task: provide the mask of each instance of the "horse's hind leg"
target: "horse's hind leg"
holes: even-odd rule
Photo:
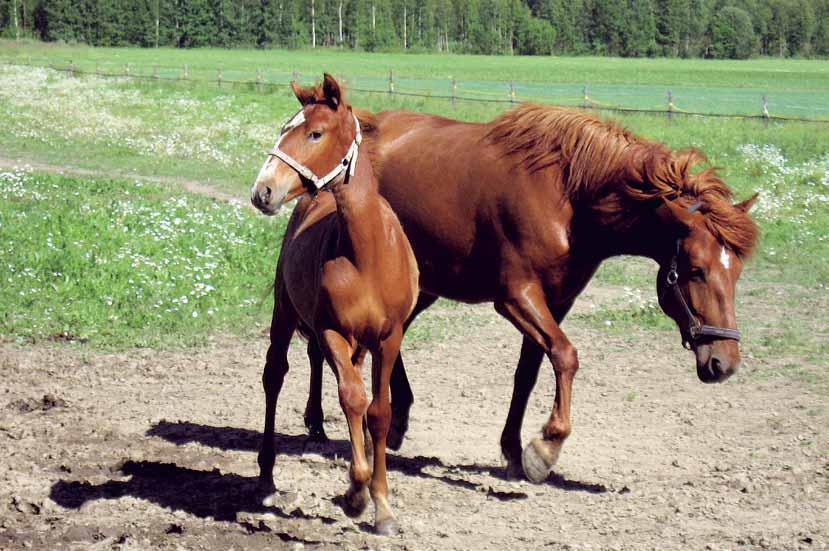
[[[273,481],[273,469],[275,461],[274,435],[275,413],[278,397],[283,384],[285,375],[289,368],[287,353],[290,342],[297,325],[297,315],[285,292],[277,286],[276,295],[270,333],[270,345],[268,349],[262,380],[266,401],[264,430],[262,443],[258,456],[258,462],[260,469],[259,481],[268,492],[276,488]]]
[[[381,348],[372,355],[372,401],[367,410],[367,421],[374,449],[374,463],[370,489],[375,508],[375,531],[381,535],[394,535],[398,533],[398,527],[388,500],[388,486],[386,468],[386,441],[390,426],[391,414],[389,391],[389,383],[395,359],[398,355],[403,329],[399,327],[381,344]]]
[[[310,441],[324,442],[328,440],[324,430],[324,414],[322,408],[322,388],[323,368],[324,358],[318,342],[314,336],[308,339],[307,351],[310,367],[310,389],[304,416],[305,425],[309,432],[309,437]]]
[[[393,368],[390,381],[392,402],[391,407],[391,423],[387,439],[387,446],[393,450],[399,450],[401,446],[409,424],[410,409],[414,399],[401,354],[398,353]],[[404,333],[417,316],[432,305],[437,300],[436,296],[421,292],[413,311],[403,326]]]
[[[364,511],[368,501],[367,485],[371,472],[366,458],[363,431],[363,420],[366,411],[367,401],[364,384],[358,368],[351,361],[351,346],[342,335],[332,330],[325,330],[321,336],[321,343],[330,362],[337,372],[339,399],[348,424],[352,450],[352,459],[349,475],[351,484],[345,495],[344,511],[350,516],[358,516]]]

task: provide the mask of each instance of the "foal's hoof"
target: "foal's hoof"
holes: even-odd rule
[[[524,473],[529,481],[537,484],[543,482],[547,478],[558,458],[561,448],[561,443],[534,438],[524,449],[522,455],[522,463]]]
[[[394,517],[390,517],[385,519],[376,521],[374,529],[376,534],[382,536],[396,536],[400,534],[400,529]]]
[[[343,510],[348,517],[355,518],[360,516],[366,509],[369,499],[368,489],[364,489],[360,491],[352,491],[350,488],[346,493],[342,502],[342,506]]]

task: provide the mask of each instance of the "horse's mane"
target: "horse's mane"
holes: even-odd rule
[[[571,109],[531,104],[525,104],[503,114],[489,124],[487,139],[500,147],[524,169],[533,172],[556,166],[561,172],[565,191],[573,202],[596,202],[600,198],[610,199],[602,202],[602,215],[611,218],[631,217],[634,204],[660,206],[663,199],[677,201],[685,208],[700,201],[707,229],[740,256],[749,256],[756,243],[758,232],[755,222],[743,211],[732,204],[733,193],[712,167],[692,173],[695,165],[707,159],[698,150],[673,151],[661,144],[648,141],[614,124]]]

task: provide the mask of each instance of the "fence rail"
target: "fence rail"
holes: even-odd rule
[[[463,82],[457,79],[402,79],[390,71],[388,78],[373,76],[337,76],[347,84],[350,92],[369,94],[380,94],[390,97],[408,97],[449,101],[454,109],[458,102],[501,104],[518,104],[526,102],[536,102],[608,112],[649,114],[666,116],[670,120],[675,116],[684,116],[760,120],[767,124],[772,121],[829,124],[829,106],[811,108],[827,112],[827,118],[769,114],[769,95],[748,91],[739,91],[744,99],[750,99],[749,93],[753,94],[757,108],[755,112],[733,113],[680,108],[677,103],[681,97],[690,102],[695,96],[681,96],[668,89],[663,92],[664,101],[661,105],[637,106],[607,103],[590,96],[596,90],[605,95],[627,96],[640,101],[649,101],[658,87],[646,84],[644,93],[635,86],[598,85],[594,86],[528,80],[523,82],[511,81],[481,80]],[[0,62],[0,65],[44,68],[79,76],[84,75],[145,81],[168,81],[212,84],[219,87],[240,85],[251,86],[260,91],[288,88],[288,80],[304,80],[296,70],[290,73],[270,71],[266,73],[261,69],[251,72],[213,68],[211,78],[203,67],[194,73],[187,65],[175,66],[125,64],[115,71],[111,63],[102,68],[100,64],[86,63],[84,69],[71,61],[62,63],[34,64],[29,59],[28,63]],[[727,97],[733,100],[734,96],[722,96],[702,99],[723,103]],[[702,89],[709,94],[713,89]]]

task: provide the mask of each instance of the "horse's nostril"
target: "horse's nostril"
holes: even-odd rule
[[[271,196],[272,192],[271,188],[268,186],[266,186],[265,189],[265,196],[266,200],[269,200]]]
[[[712,374],[717,377],[721,376],[723,373],[721,362],[717,357],[712,357],[710,367]]]

